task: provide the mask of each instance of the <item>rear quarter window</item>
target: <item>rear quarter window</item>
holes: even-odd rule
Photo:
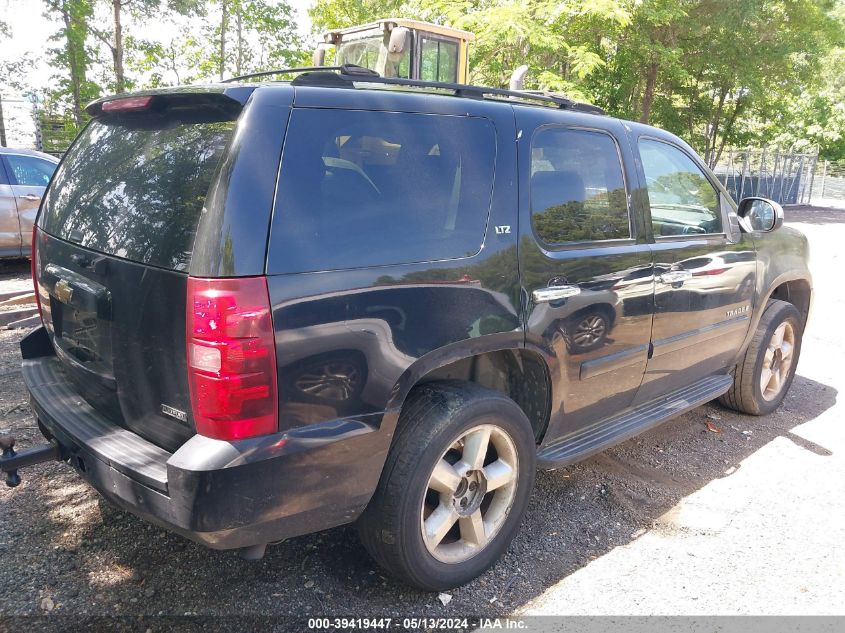
[[[268,273],[308,272],[462,258],[478,254],[484,240],[492,190],[496,147],[495,129],[491,122],[482,118],[408,113],[299,109],[293,111],[285,142],[271,234]]]

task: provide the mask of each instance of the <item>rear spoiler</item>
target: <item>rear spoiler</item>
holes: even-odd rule
[[[85,110],[90,116],[95,117],[144,112],[163,112],[177,110],[187,110],[214,111],[226,117],[233,119],[237,117],[248,99],[257,86],[227,86],[212,85],[208,86],[193,86],[172,88],[109,96],[94,101],[86,106]]]

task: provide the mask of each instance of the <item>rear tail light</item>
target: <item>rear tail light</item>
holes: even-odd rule
[[[278,410],[275,344],[268,290],[265,277],[218,279],[205,279],[189,277],[187,295],[187,356],[193,415],[197,433],[217,439],[232,440],[272,433],[278,431]]]
[[[38,273],[40,273],[40,267],[37,261],[37,226],[33,224],[33,228],[31,240],[31,271],[36,304],[37,304],[40,319],[43,323],[43,316],[38,281]]]

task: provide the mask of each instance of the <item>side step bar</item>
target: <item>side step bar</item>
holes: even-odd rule
[[[575,432],[542,449],[538,455],[538,466],[542,468],[555,468],[572,464],[641,433],[666,421],[704,404],[727,392],[734,380],[727,374],[708,377],[659,399],[635,407],[621,414],[607,419]]]

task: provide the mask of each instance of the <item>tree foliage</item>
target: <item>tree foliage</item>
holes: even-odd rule
[[[727,147],[772,143],[804,149],[818,146],[827,158],[845,158],[845,0],[317,0],[309,11],[314,33],[393,16],[410,17],[470,30],[477,36],[470,46],[470,81],[498,86],[507,85],[510,74],[518,65],[529,65],[526,88],[563,92],[572,97],[601,105],[613,115],[659,125],[685,138],[713,164]],[[54,108],[68,113],[77,125],[85,119],[81,108],[89,98],[122,90],[213,80],[226,76],[306,62],[312,49],[298,36],[293,12],[286,0],[41,0],[46,15],[55,22],[57,30],[48,57],[57,74],[48,94]],[[171,40],[153,37],[139,25],[191,16]]]

